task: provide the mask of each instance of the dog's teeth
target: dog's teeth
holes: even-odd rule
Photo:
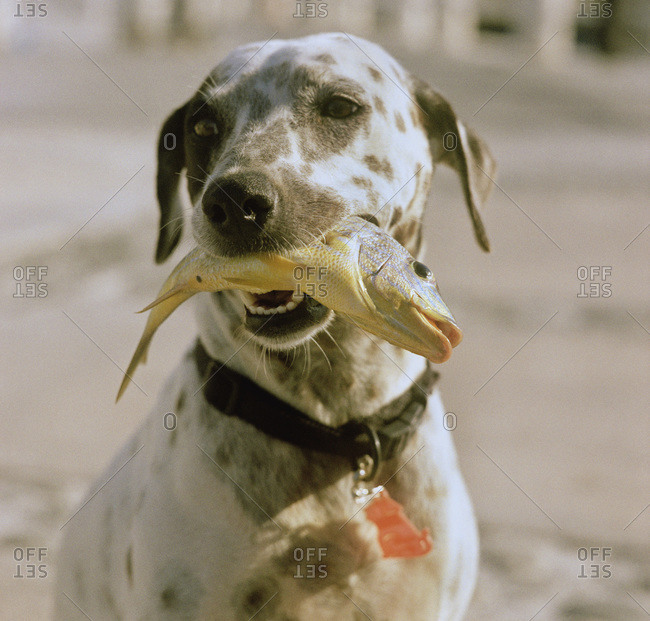
[[[253,304],[255,300],[253,295],[251,300],[245,302],[245,306],[249,313],[253,315],[265,315],[284,314],[288,312],[293,311],[304,298],[304,294],[298,294],[294,293],[291,301],[287,302],[286,304],[271,308],[267,308]]]
[[[251,293],[246,291],[238,290],[237,289],[237,293],[242,301],[246,307],[250,309],[250,308],[254,307],[255,303],[255,296]]]
[[[292,301],[296,303],[296,305],[301,302],[302,302],[304,298],[304,294],[302,293],[294,292],[292,295]]]

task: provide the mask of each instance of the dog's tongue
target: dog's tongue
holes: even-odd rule
[[[264,306],[270,308],[276,307],[287,303],[291,300],[293,292],[291,291],[274,290],[269,292],[255,295],[256,301],[259,306]]]

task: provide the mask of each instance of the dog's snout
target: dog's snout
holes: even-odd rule
[[[266,189],[260,188],[258,184],[252,184],[233,179],[221,181],[215,181],[205,194],[202,203],[202,209],[209,221],[214,225],[224,229],[230,227],[237,229],[241,224],[250,223],[255,223],[262,226],[275,203],[275,196]],[[228,231],[223,231],[225,235]]]
[[[262,234],[265,225],[277,202],[277,193],[265,176],[254,174],[245,174],[218,178],[211,182],[202,199],[202,210],[227,252],[244,252],[255,247],[257,238]]]

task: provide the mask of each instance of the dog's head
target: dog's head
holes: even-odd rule
[[[266,42],[237,48],[212,71],[194,96],[165,121],[159,138],[157,191],[161,214],[156,260],[161,263],[172,253],[180,238],[184,218],[178,187],[184,169],[193,209],[192,224],[195,240],[215,255],[232,256],[253,252],[282,250],[311,241],[350,214],[359,214],[379,223],[414,254],[420,252],[421,217],[436,162],[446,164],[457,170],[479,245],[489,249],[479,210],[489,191],[494,164],[483,142],[460,122],[444,98],[420,80],[415,79],[379,46],[344,34],[319,34],[295,40]],[[326,326],[333,313],[313,300],[292,301],[290,295],[280,293],[255,300],[241,297],[241,308],[245,329],[264,345],[279,349],[296,345]]]

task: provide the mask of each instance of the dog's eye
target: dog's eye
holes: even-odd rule
[[[350,100],[343,97],[334,97],[327,101],[323,109],[323,114],[326,116],[337,119],[347,118],[357,112],[359,108],[358,104]]]
[[[213,120],[207,119],[202,119],[195,124],[193,128],[195,134],[202,137],[213,136],[218,133],[218,128],[217,124]]]
[[[432,273],[430,269],[424,264],[418,261],[414,261],[412,264],[412,268],[415,274],[422,279],[427,280],[432,277]]]

